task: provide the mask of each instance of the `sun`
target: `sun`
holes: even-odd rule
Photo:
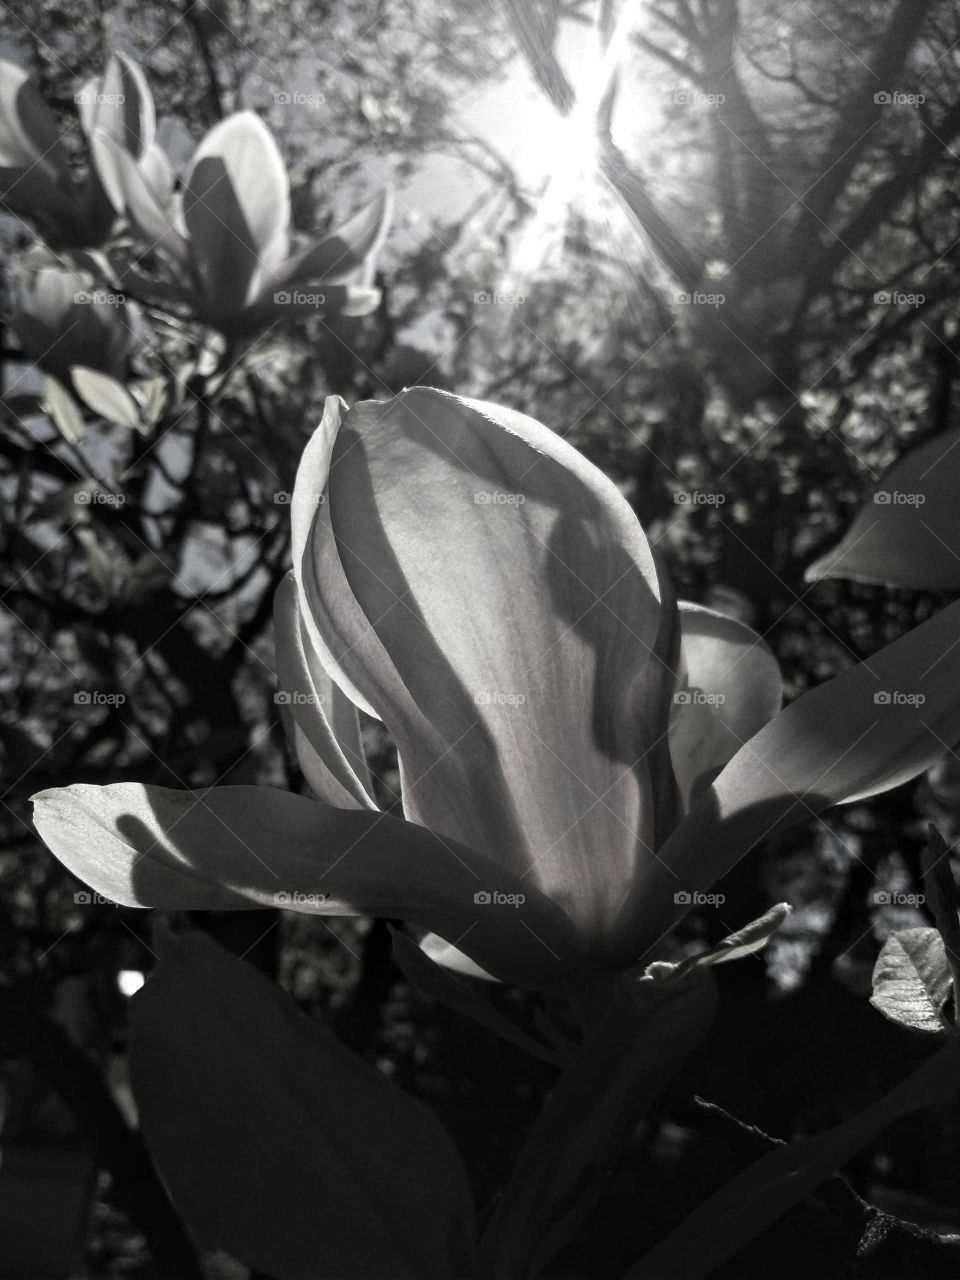
[[[526,135],[540,176],[536,210],[518,237],[510,258],[510,276],[517,278],[526,277],[546,263],[560,247],[571,210],[578,207],[587,209],[600,188],[601,114],[625,55],[641,9],[639,0],[625,0],[609,38],[604,38],[598,20],[591,26],[573,61],[570,79],[574,93],[573,106],[565,115],[542,97],[517,125]]]

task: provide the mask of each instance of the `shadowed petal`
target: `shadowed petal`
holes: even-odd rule
[[[222,325],[236,322],[240,310],[255,296],[260,268],[265,257],[277,258],[279,241],[287,239],[290,212],[289,187],[285,166],[272,136],[257,114],[245,110],[230,116],[212,128],[198,146],[185,176],[183,210],[193,258],[212,319]]]
[[[282,582],[275,595],[274,606],[275,637],[279,698],[293,723],[293,743],[303,774],[317,798],[339,808],[374,808],[356,708],[330,678],[312,653],[308,654],[309,639],[302,636],[296,584],[291,574]]]
[[[398,743],[406,815],[507,865],[556,900],[600,948],[630,882],[639,842],[652,838],[653,818],[646,754],[653,743],[661,688],[672,676],[652,653],[664,634],[657,569],[638,521],[615,486],[553,432],[520,413],[417,387],[385,403],[367,402],[349,411],[338,430],[339,406],[332,400],[300,466],[292,507],[294,564],[309,613],[308,630],[329,671],[358,702],[382,718]]]
[[[340,809],[269,787],[227,786],[200,793],[124,782],[103,787],[79,785],[36,794],[34,821],[44,841],[65,865],[98,892],[121,904],[175,910],[224,910],[273,905],[318,915],[370,914],[407,919],[442,935],[500,978],[529,985],[548,984],[584,960],[574,929],[558,907],[485,857],[408,822],[370,811]],[[491,899],[491,891],[525,898],[518,904]]]
[[[711,785],[638,879],[637,894],[642,906],[643,928],[635,934],[625,913],[621,923],[626,949],[634,942],[642,953],[688,910],[692,892],[707,890],[759,841],[830,806],[876,794],[914,778],[942,755],[946,744],[960,739],[960,605],[959,601],[870,658],[797,699],[744,745]]]
[[[779,712],[782,696],[782,681],[778,664],[765,642],[749,627],[725,615],[692,603],[680,602],[679,611],[681,633],[680,674],[672,706],[669,738],[672,763],[685,807],[689,807],[698,778],[703,785],[711,780],[713,772],[727,763],[743,744]]]

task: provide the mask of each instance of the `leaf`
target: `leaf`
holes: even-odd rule
[[[88,407],[106,421],[122,426],[142,430],[140,411],[136,401],[125,387],[107,374],[88,367],[74,366],[71,370],[72,379],[77,392]]]
[[[493,1275],[536,1275],[561,1249],[596,1202],[610,1169],[644,1114],[710,1030],[716,1011],[716,986],[711,974],[701,973],[675,985],[644,979],[632,981],[593,1029],[556,1085],[527,1141],[482,1244]]]
[[[167,386],[165,378],[159,376],[141,380],[132,384],[129,389],[131,394],[137,402],[143,422],[150,426],[155,425],[160,418],[166,402]]]
[[[558,1065],[559,1059],[554,1052],[514,1023],[478,992],[467,980],[431,960],[409,936],[391,926],[393,958],[409,983],[423,994],[487,1028],[524,1051],[554,1065]]]
[[[940,1013],[951,991],[951,975],[941,935],[935,928],[921,927],[894,932],[885,942],[874,966],[872,1005],[892,1021],[904,1026],[927,1032],[944,1033],[945,1027]]]
[[[826,578],[846,578],[854,581],[917,589],[935,590],[960,586],[960,506],[956,498],[960,476],[960,428],[938,434],[898,460],[874,487],[840,543],[806,570],[806,581],[813,582]]]
[[[44,383],[43,408],[48,414],[59,432],[68,443],[77,444],[83,439],[85,428],[82,412],[71,395],[56,378],[46,375]]]
[[[716,966],[751,955],[763,949],[793,910],[788,903],[779,903],[740,930],[730,934],[708,950],[692,956],[678,963],[656,962],[647,967],[646,974],[657,979],[675,981],[700,968]]]
[[[465,1172],[446,1134],[428,1108],[403,1094],[322,1027],[299,1012],[289,997],[254,968],[226,952],[204,934],[162,939],[158,969],[132,1003],[131,1077],[146,1140],[177,1208],[204,1248],[222,1248],[247,1265],[280,1280],[312,1280],[369,1277],[420,1279],[469,1274],[473,1209]]]
[[[622,1280],[703,1280],[821,1183],[896,1120],[918,1109],[950,1103],[960,1087],[960,1044],[953,1043],[945,1047],[887,1095],[851,1119],[821,1134],[776,1148],[719,1189],[627,1272]]]

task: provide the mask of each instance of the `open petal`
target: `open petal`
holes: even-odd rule
[[[37,88],[23,68],[0,58],[0,210],[34,221],[53,233],[79,221],[78,211],[68,198],[65,182],[69,174],[69,160],[61,139],[62,130]]]
[[[782,681],[778,664],[765,642],[749,627],[721,613],[683,601],[679,606],[681,634],[680,671],[671,711],[669,742],[672,762],[685,808],[689,806],[698,781],[709,784],[715,771],[727,763],[746,742],[779,712],[782,698]]]
[[[806,578],[810,583],[825,578],[846,578],[854,581],[925,590],[951,589],[960,586],[960,505],[956,499],[960,480],[960,429],[954,429],[938,435],[904,455],[875,486],[841,542],[807,569]]]
[[[189,255],[187,241],[176,228],[165,172],[154,162],[140,167],[131,155],[105,134],[96,130],[90,139],[91,152],[98,176],[115,207],[124,211],[146,239],[150,247],[163,250],[180,263],[186,263]]]
[[[280,290],[328,281],[346,280],[349,276],[364,269],[380,248],[388,230],[392,211],[392,197],[385,189],[346,222],[322,240],[311,245],[282,264],[270,278],[270,287]]]
[[[140,67],[125,53],[116,53],[110,58],[103,76],[90,81],[80,95],[80,115],[83,128],[89,138],[97,129],[139,161],[154,142],[156,127],[154,101],[145,77]]]
[[[175,910],[221,910],[278,906],[312,914],[333,915],[365,913],[407,919],[443,936],[501,979],[531,985],[548,984],[585,960],[574,928],[558,907],[482,855],[402,820],[369,811],[337,809],[303,797],[266,787],[229,786],[198,793],[122,782],[104,787],[79,785],[36,794],[34,821],[46,844],[67,867],[99,893],[121,904]]]
[[[302,772],[317,798],[337,807],[375,809],[355,706],[331,679],[310,649],[309,637],[303,634],[295,580],[290,575],[279,586],[275,596],[274,615],[279,704],[284,708],[293,727],[293,743]]]
[[[639,933],[625,915],[620,924],[626,946],[632,937],[642,953],[688,910],[693,894],[707,890],[759,841],[788,826],[807,820],[831,805],[863,798],[913,779],[942,755],[945,746],[960,739],[960,605],[959,601],[865,661],[799,698],[749,740],[726,766],[653,860],[649,859],[637,886],[643,914]]]
[[[491,856],[561,903],[600,950],[629,885],[642,845],[654,838],[647,754],[662,731],[659,713],[674,677],[654,652],[666,632],[657,570],[643,531],[619,490],[564,440],[523,414],[417,387],[390,401],[359,404],[339,423],[339,403],[332,401],[302,460],[292,507],[294,564],[308,611],[308,631],[326,666],[352,697],[381,717],[398,743],[406,815]]]
[[[289,186],[285,166],[273,137],[255,112],[245,111],[232,115],[211,129],[198,146],[185,176],[183,209],[193,259],[212,318],[222,324],[235,322],[238,311],[251,301],[258,287],[259,268],[266,257],[276,258],[278,241],[287,237],[290,213]]]

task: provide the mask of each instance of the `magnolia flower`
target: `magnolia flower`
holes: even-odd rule
[[[697,606],[678,605],[634,513],[616,486],[557,434],[521,413],[418,387],[385,402],[364,402],[348,411],[333,397],[301,461],[292,502],[293,573],[276,600],[278,682],[311,798],[262,787],[232,786],[194,792],[128,783],[55,789],[36,796],[36,825],[54,854],[98,891],[123,904],[188,909],[281,905],[316,914],[369,913],[407,919],[501,979],[542,986],[583,971],[623,970],[649,958],[659,939],[757,841],[832,804],[882,791],[918,774],[960,735],[960,606],[956,605],[778,713],[781,678],[763,642],[743,624]],[[366,776],[356,708],[381,718],[399,747],[404,818],[379,813]],[[893,689],[919,695],[910,701],[883,696]]]
[[[121,209],[96,169],[89,169],[83,179],[77,182],[58,122],[24,69],[0,58],[0,209],[33,222],[53,248],[77,249],[102,244]],[[95,135],[105,137],[125,155],[132,167],[156,180],[167,164],[154,140],[155,124],[154,102],[141,70],[124,53],[112,54],[103,75],[90,80],[76,95],[81,123],[88,145]]]
[[[284,162],[270,132],[255,113],[243,110],[218,123],[200,142],[184,175],[182,193],[174,193],[172,183],[154,178],[107,134],[94,134],[93,150],[103,181],[147,241],[169,259],[177,275],[163,296],[191,305],[200,320],[233,338],[248,336],[275,321],[297,315],[364,315],[376,308],[381,294],[372,285],[374,260],[389,224],[390,202],[385,191],[334,232],[291,255],[289,184]]]
[[[14,309],[12,323],[24,352],[33,362],[69,386],[72,370],[78,366],[98,370],[120,380],[135,341],[132,325],[137,319],[135,308],[121,297],[98,287],[87,273],[45,267],[37,273],[31,287],[25,289]]]

